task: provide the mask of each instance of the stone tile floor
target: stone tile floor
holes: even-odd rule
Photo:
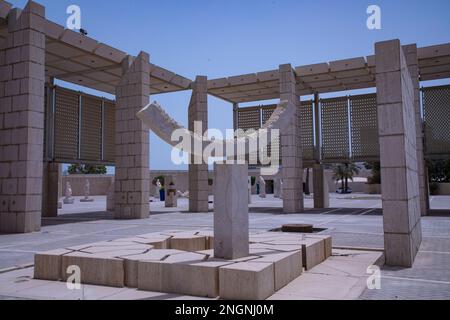
[[[12,235],[0,235],[0,269],[32,263],[35,252],[105,240],[111,240],[126,236],[173,229],[188,230],[198,229],[211,230],[213,221],[212,213],[187,213],[187,199],[179,199],[179,208],[166,209],[160,201],[151,203],[152,216],[145,220],[113,220],[112,215],[104,211],[105,205],[105,197],[95,197],[95,202],[82,204],[78,200],[74,206],[64,206],[58,218],[44,218],[42,230],[36,233]],[[331,209],[321,210],[308,209],[304,214],[281,214],[281,200],[275,199],[270,195],[264,200],[254,195],[250,207],[250,231],[258,231],[272,229],[287,223],[309,223],[320,228],[327,228],[323,233],[333,235],[333,247],[356,247],[383,248],[383,235],[381,211],[381,201],[379,196],[358,194],[348,195],[331,194]],[[423,242],[413,268],[406,269],[382,267],[382,290],[365,290],[359,298],[364,299],[450,299],[450,214],[436,210],[436,216],[424,217],[422,221],[423,235]],[[450,196],[440,196],[431,198],[432,209],[450,209]],[[305,200],[305,208],[312,208],[312,196],[307,196]],[[8,276],[11,272],[0,273],[0,278]],[[29,268],[18,271],[28,272]],[[4,298],[8,297],[2,290]]]

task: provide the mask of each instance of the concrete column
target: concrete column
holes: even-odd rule
[[[418,167],[419,185],[420,207],[421,215],[424,216],[428,214],[428,193],[426,169],[424,157],[424,136],[423,123],[421,115],[420,92],[419,70],[418,65],[417,47],[416,43],[411,45],[406,45],[402,47],[405,55],[407,65],[412,79],[414,92],[415,122],[416,120],[416,139],[417,157]]]
[[[381,173],[383,214],[386,263],[390,265],[410,267],[413,263],[421,242],[421,224],[419,184],[416,137],[416,112],[414,94],[414,84],[406,62],[405,56],[399,40],[393,40],[375,43],[377,94]]]
[[[290,64],[285,64],[279,66],[280,100],[286,100],[297,106],[295,115],[293,117],[292,122],[281,137],[282,170],[283,184],[283,211],[286,213],[294,213],[303,211],[303,176],[302,153],[300,141],[299,119],[298,115],[300,104],[299,97],[296,92],[296,83],[295,74]]]
[[[189,212],[208,212],[208,165],[199,157],[191,155],[191,164],[189,164]],[[195,131],[194,122],[201,122],[202,128],[202,135],[208,128],[208,115],[207,92],[207,78],[203,76],[197,76],[195,82],[192,83],[192,96],[189,104],[188,117],[188,127],[190,131]]]
[[[61,196],[62,184],[62,168],[61,164],[52,162],[44,163],[43,184],[42,212],[42,217],[57,217],[58,213],[59,204],[58,203]]]
[[[248,203],[247,195],[245,191],[247,182],[248,168],[248,164],[214,164],[214,171],[214,254],[215,258],[234,259],[249,256],[249,226]]]
[[[329,208],[329,192],[328,183],[325,174],[323,166],[319,164],[313,164],[313,188],[314,208]]]
[[[149,90],[150,73],[149,54],[142,52],[136,58],[126,57],[123,62],[123,76],[116,90],[116,102],[115,120],[116,136],[115,159],[116,169],[115,175],[114,218],[119,219],[146,219],[149,215],[149,130],[135,114],[149,103],[150,88]]]
[[[233,129],[236,130],[238,129],[238,114],[239,104],[237,103],[233,103]]]
[[[107,191],[106,210],[112,212],[115,210],[115,205],[114,198],[115,188],[114,177],[111,181]]]
[[[280,198],[281,185],[280,180],[279,178],[274,178],[273,182],[274,184],[274,198]]]
[[[22,11],[14,10],[8,16],[8,33],[5,40],[0,45],[0,176],[1,180],[0,201],[0,233],[22,233],[39,231],[41,226],[42,193],[43,152],[44,116],[45,49],[45,32],[44,27],[45,7],[30,1]]]

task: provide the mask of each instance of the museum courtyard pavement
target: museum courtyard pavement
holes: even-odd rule
[[[365,285],[365,281],[351,284],[346,277],[354,277],[354,273],[367,278],[369,274],[364,275],[361,270],[355,271],[355,263],[351,260],[345,261],[346,256],[355,259],[358,251],[349,251],[349,248],[369,250],[379,255],[383,247],[383,223],[381,213],[381,199],[379,195],[356,194],[346,195],[330,194],[330,209],[312,209],[312,196],[305,196],[305,212],[301,214],[281,214],[281,200],[269,195],[264,200],[254,195],[249,209],[250,221],[250,234],[273,229],[288,223],[302,223],[313,224],[315,228],[322,229],[321,233],[332,235],[333,245],[333,258],[340,260],[350,268],[347,275],[344,267],[338,276],[314,292],[309,291],[307,296],[297,293],[295,281],[281,290],[275,298],[288,299],[314,298],[321,299],[450,299],[450,209],[450,196],[439,196],[431,197],[431,215],[422,219],[423,243],[412,268],[396,268],[383,266],[381,272],[381,290],[372,290],[361,288],[355,291],[355,286]],[[152,232],[171,230],[212,230],[213,220],[212,203],[210,213],[188,213],[188,199],[179,199],[178,208],[164,208],[163,202],[156,201],[151,203],[151,215],[147,220],[113,220],[112,215],[106,211],[106,197],[98,196],[93,203],[81,203],[78,197],[74,205],[65,205],[56,218],[44,218],[41,231],[28,234],[18,234],[0,235],[0,299],[174,299],[186,299],[191,297],[163,294],[157,294],[129,289],[84,285],[82,292],[69,292],[63,283],[32,279],[33,271],[33,257],[36,252],[106,240],[110,240]],[[323,273],[334,272],[319,266],[309,271],[318,275]]]

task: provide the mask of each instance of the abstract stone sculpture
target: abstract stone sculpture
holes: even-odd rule
[[[66,184],[65,197],[63,201],[64,204],[73,204],[74,202],[74,198],[72,196],[72,190],[70,182],[67,182]]]
[[[90,183],[88,179],[85,180],[84,191],[84,198],[80,199],[80,202],[92,202],[95,200],[91,198],[90,197]]]

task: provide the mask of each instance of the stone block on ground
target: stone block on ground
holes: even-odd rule
[[[207,259],[207,255],[191,252],[187,252],[183,253],[171,255],[162,261],[138,261],[138,289],[150,291],[165,292],[169,289],[168,284],[170,280],[170,265],[174,263],[189,262],[195,262],[202,261]]]
[[[115,287],[124,287],[124,264],[122,259],[111,257],[109,255],[103,256],[99,254],[93,254],[78,252],[74,252],[66,255],[62,256],[61,265],[62,269],[61,271],[64,282],[70,276],[67,272],[67,267],[74,265],[79,267],[81,272],[81,283],[86,284],[101,285]]]
[[[325,257],[326,259],[330,257],[332,254],[332,239],[331,235],[324,235],[316,234],[313,234],[309,235],[305,235],[306,238],[311,238],[324,239],[325,251]]]
[[[242,262],[219,268],[219,286],[220,296],[222,299],[235,300],[263,300],[269,297],[275,292],[274,269],[274,263],[256,262]]]
[[[301,275],[303,266],[302,261],[302,251],[294,251],[292,252],[272,253],[266,254],[262,257],[251,261],[254,262],[259,262],[274,263],[274,281],[275,291],[280,289],[289,283],[293,280]]]
[[[234,262],[223,260],[217,260],[213,259],[211,260],[182,263],[173,263],[168,265],[169,272],[169,276],[166,283],[163,286],[164,292],[190,295],[202,297],[208,297],[213,298],[219,296],[219,267],[220,267],[232,264]]]
[[[142,254],[130,255],[120,256],[118,257],[124,260],[125,286],[131,288],[138,288],[138,261],[160,261],[166,258],[171,255],[183,253],[185,252],[179,250],[165,249],[154,249]]]
[[[67,254],[72,252],[72,250],[62,249],[57,249],[49,251],[36,253],[34,257],[34,278],[42,280],[50,280],[57,281],[62,278],[61,271],[61,267],[62,255]]]
[[[170,238],[170,248],[173,249],[182,250],[190,252],[205,250],[207,241],[206,236],[202,236],[186,234],[178,234]]]

